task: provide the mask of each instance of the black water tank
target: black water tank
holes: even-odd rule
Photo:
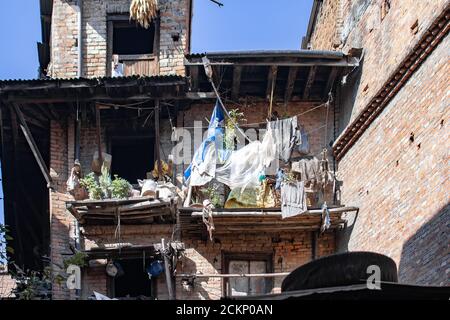
[[[331,287],[344,286],[364,283],[372,273],[368,273],[368,267],[372,265],[380,266],[380,280],[388,282],[398,282],[396,263],[390,258],[381,254],[370,252],[349,252],[345,253],[326,256],[310,262],[292,271],[284,280],[281,287],[282,292],[289,291]]]

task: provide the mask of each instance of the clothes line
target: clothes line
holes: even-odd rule
[[[175,277],[178,278],[249,278],[258,277],[262,278],[279,277],[284,277],[290,274],[290,272],[281,272],[279,273],[272,273],[244,274],[176,274]]]
[[[313,108],[298,114],[292,115],[287,117],[289,118],[297,116],[298,117],[313,111],[319,108],[326,106],[329,103],[327,102],[326,102],[322,104],[314,107]],[[249,127],[264,124],[268,123],[266,122],[268,121],[264,121],[260,122],[250,123],[244,124],[240,124],[240,127]],[[177,128],[193,129],[198,128],[204,129],[208,129],[208,127],[206,126],[182,126]],[[325,127],[325,125],[320,127],[321,128]],[[282,119],[281,119],[279,120],[284,120]]]

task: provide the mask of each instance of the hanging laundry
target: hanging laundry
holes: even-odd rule
[[[330,228],[331,224],[330,213],[326,203],[325,201],[322,206],[322,214],[321,218],[322,222],[321,227],[321,231],[322,233],[328,229]]]
[[[247,187],[252,188],[259,186],[261,173],[270,166],[276,155],[276,146],[273,137],[271,128],[269,126],[262,141],[254,141],[245,146],[237,151],[233,151],[223,165],[215,170],[216,179],[220,182],[228,185],[231,189],[240,188],[243,190]]]
[[[282,182],[281,187],[281,211],[283,219],[297,215],[301,214],[307,211],[307,207],[305,190],[303,181],[296,181],[294,182]]]
[[[295,132],[295,134],[293,138],[292,149],[291,159],[296,158],[307,155],[310,153],[310,148],[309,139],[308,135],[303,127],[299,126],[298,126]]]
[[[283,160],[284,162],[288,162],[290,158],[292,150],[293,144],[293,139],[295,135],[297,128],[297,116],[281,120],[272,121],[268,124],[272,129],[279,159]]]
[[[202,220],[206,227],[211,241],[213,240],[213,232],[215,229],[213,219],[212,210],[215,206],[209,201],[211,200],[205,200],[203,201]]]
[[[315,186],[321,178],[321,164],[319,160],[315,157],[306,157],[296,162],[292,162],[291,167],[291,171],[295,173],[299,174],[299,181],[308,182]]]
[[[281,184],[284,179],[286,175],[284,169],[279,168],[276,174],[276,179],[275,190],[279,190],[281,188]]]
[[[204,185],[213,179],[215,175],[218,150],[222,149],[221,143],[223,142],[223,130],[224,116],[221,107],[217,101],[211,117],[207,132],[207,136],[195,153],[191,163],[184,173],[185,182],[191,186],[199,186]]]

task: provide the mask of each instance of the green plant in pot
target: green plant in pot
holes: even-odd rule
[[[103,198],[111,198],[111,190],[112,182],[110,174],[108,168],[104,165],[103,164],[101,170],[101,174],[99,177],[99,186],[100,186]]]
[[[126,180],[115,175],[110,187],[111,193],[112,198],[127,198],[129,195],[132,188],[131,184]]]
[[[80,185],[85,188],[88,192],[89,194],[89,198],[94,200],[98,200],[102,199],[102,195],[103,195],[102,189],[97,181],[96,177],[94,173],[90,173],[80,180]]]

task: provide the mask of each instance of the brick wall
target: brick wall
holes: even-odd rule
[[[231,235],[217,236],[214,243],[187,237],[181,238],[186,247],[185,255],[179,262],[177,266],[177,273],[209,273],[218,274],[222,272],[222,253],[268,253],[273,255],[273,272],[288,272],[305,263],[309,262],[312,258],[311,232],[297,232],[295,233]],[[149,245],[160,242],[162,238],[170,240],[174,225],[152,225],[128,226],[122,225],[121,230],[121,241],[138,245]],[[222,295],[222,282],[221,278],[198,279],[193,289],[188,291],[183,286],[180,278],[175,281],[176,299],[219,299]],[[109,279],[105,272],[105,260],[96,260],[83,276],[83,287],[84,297],[91,295],[93,290],[104,294],[108,294],[107,288]],[[82,229],[84,238],[84,247],[88,249],[114,241],[115,226],[87,226]],[[318,257],[335,253],[335,238],[333,230],[325,233],[318,238]],[[157,298],[163,300],[168,298],[167,287],[163,274],[156,279]],[[273,292],[279,292],[283,278],[275,278]]]
[[[369,1],[365,0],[351,1],[341,0],[341,6],[337,5],[338,1],[324,1],[320,12],[326,12],[326,14],[319,14],[311,41],[313,49],[331,50],[335,47],[330,39],[330,31],[337,22],[333,22],[333,18],[338,16],[338,10],[342,10],[342,29],[339,50],[346,52],[352,48],[364,48],[363,66],[353,73],[349,78],[356,77],[355,85],[348,85],[343,88],[350,91],[348,101],[344,101],[346,112],[342,122],[341,132],[349,122],[353,120],[380,89],[400,63],[408,54],[429,26],[448,4],[447,0],[432,0],[416,1],[412,0],[390,1],[390,8],[386,15],[381,20],[381,5],[384,0]],[[412,28],[417,23],[417,28]]]
[[[6,272],[2,271],[0,271],[0,300],[14,297],[14,295],[12,291],[16,288],[16,284],[15,280],[11,277],[11,275]],[[0,268],[2,267],[1,265]]]
[[[50,191],[50,217],[51,221],[50,246],[53,276],[66,272],[63,269],[64,254],[70,254],[71,252],[69,245],[74,245],[74,218],[66,211],[65,202],[74,199],[66,193],[66,182],[68,177],[69,163],[73,163],[73,126],[68,126],[67,121],[60,121],[52,120],[50,130],[50,170],[54,185],[54,189]],[[71,298],[71,294],[66,288],[65,283],[60,283],[53,281],[53,299],[67,299]],[[67,129],[71,127],[72,131]]]
[[[122,225],[120,233],[120,242],[126,243],[130,243],[134,245],[152,245],[156,243],[160,243],[163,237],[168,242],[171,238],[174,225],[170,224],[154,224],[152,225]],[[112,295],[108,290],[108,283],[113,280],[106,274],[105,268],[107,261],[103,259],[101,260],[94,260],[90,262],[90,267],[84,272],[82,282],[83,298],[90,296],[94,290],[105,295]],[[81,229],[83,236],[82,244],[85,250],[89,250],[96,247],[119,242],[119,238],[115,237],[116,226],[86,226]],[[155,295],[160,299],[168,299],[168,294],[164,275],[160,275],[157,279],[156,291]]]
[[[260,253],[273,254],[273,272],[290,272],[299,266],[312,260],[311,234],[307,232],[286,233],[280,234],[246,234],[218,236],[215,243],[192,239],[183,239],[187,247],[185,258],[181,260],[177,268],[177,273],[188,274],[196,273],[213,274],[222,274],[222,253],[247,253],[251,254]],[[177,278],[176,287],[176,293],[177,299],[199,300],[220,299],[222,295],[223,280],[219,278],[200,278],[195,280],[194,287],[189,290],[183,287],[182,280]],[[318,238],[318,257],[335,253],[334,232],[327,232]],[[280,292],[283,277],[276,277],[273,282],[273,293]]]
[[[317,16],[316,24],[310,39],[310,49],[315,50],[332,50],[336,48],[340,45],[341,40],[342,18],[342,10],[345,0],[324,0],[320,6]]]
[[[341,249],[377,251],[391,257],[398,263],[400,280],[405,282],[432,285],[448,285],[449,260],[448,251],[449,236],[448,222],[450,217],[448,209],[450,184],[449,180],[448,151],[450,110],[448,106],[448,76],[450,69],[448,58],[448,50],[450,43],[448,36],[430,56],[339,163],[339,175],[344,182],[342,193],[342,199],[346,204],[360,207],[359,215],[344,237]],[[414,142],[410,141],[410,133],[414,133]]]
[[[448,139],[448,55],[449,41],[447,36],[406,84],[339,162],[339,179],[343,181],[342,196],[343,203],[360,207],[359,216],[349,215],[349,227],[337,237],[339,251],[368,250],[386,254],[396,260],[399,270],[399,278],[402,282],[433,285],[448,285],[448,202],[448,147],[445,143]],[[367,104],[382,87],[403,59],[408,55],[427,29],[448,4],[446,0],[406,1],[390,1],[390,8],[383,12],[382,5],[385,1],[358,0],[354,1],[341,1],[342,18],[341,45],[338,49],[345,52],[352,48],[364,48],[364,54],[360,67],[348,76],[347,84],[338,88],[339,120],[341,133],[350,124]],[[328,31],[330,22],[320,15],[312,39],[314,49],[332,49]],[[336,7],[325,1],[323,11],[337,11]],[[415,137],[414,142],[409,142],[411,132]]]
[[[128,14],[131,0],[89,0],[83,2],[83,20],[82,24],[83,48],[83,76],[88,77],[101,77],[106,75],[107,57],[107,14]],[[184,75],[183,57],[188,45],[189,29],[189,21],[188,0],[175,1],[169,0],[159,0],[160,16],[160,34],[159,71],[161,75],[173,74]],[[76,0],[55,0],[52,19],[51,50],[51,61],[50,76],[56,78],[71,78],[77,76],[77,61],[78,53],[77,49],[78,27]],[[175,32],[180,34],[179,41],[174,42],[171,35]]]

